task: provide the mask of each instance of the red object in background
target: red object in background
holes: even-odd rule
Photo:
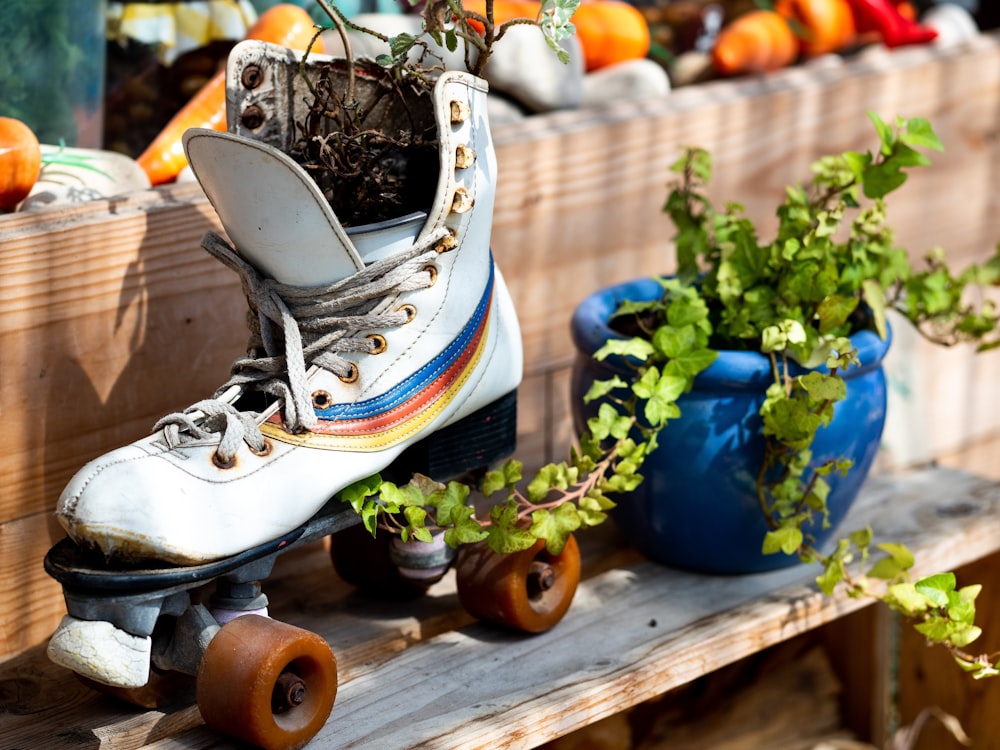
[[[937,30],[923,26],[911,19],[906,18],[890,0],[850,0],[857,28],[860,33],[871,32],[877,33],[888,47],[892,48],[906,45],[929,43],[937,37]]]
[[[918,12],[912,3],[905,0],[901,1],[896,0],[894,3],[901,16],[907,20],[912,21],[916,21],[918,17]]]

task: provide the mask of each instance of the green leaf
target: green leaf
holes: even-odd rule
[[[954,628],[947,639],[954,647],[963,648],[967,646],[979,638],[982,634],[982,629],[974,625],[965,625],[967,626]]]
[[[512,500],[501,505],[495,506],[491,511],[492,524],[488,527],[486,541],[491,550],[499,554],[507,554],[530,548],[536,542],[536,538],[526,529],[519,526],[518,509],[517,503]]]
[[[633,357],[644,362],[655,353],[655,349],[649,341],[638,337],[626,339],[610,339],[592,355],[596,360],[601,361],[611,356]]]
[[[915,589],[937,607],[947,607],[949,600],[949,593],[955,591],[956,581],[955,574],[950,572],[931,576],[922,579],[915,584]]]
[[[795,554],[801,546],[803,542],[803,536],[802,532],[798,527],[792,526],[784,526],[767,532],[762,547],[762,554],[773,554],[779,551],[783,552],[788,555]]]
[[[938,137],[934,132],[928,120],[924,118],[911,118],[905,121],[903,131],[900,138],[903,142],[914,147],[924,147],[943,152],[944,148]]]
[[[937,617],[930,617],[926,621],[914,624],[914,629],[916,630],[932,641],[939,642],[944,642],[948,641],[951,630],[948,621],[943,618]]]
[[[553,554],[559,554],[565,545],[567,539],[570,534],[580,528],[581,520],[577,507],[572,503],[567,502],[558,506],[552,511],[544,509],[538,509],[532,513],[532,524],[529,531],[535,538],[546,540],[546,549]]]
[[[471,544],[487,539],[488,533],[475,518],[471,507],[466,506],[468,513],[461,516],[457,514],[453,517],[454,527],[446,529],[444,536],[445,543],[454,548],[462,544]]]
[[[867,574],[869,577],[886,580],[892,580],[896,578],[905,571],[892,557],[885,557],[878,560],[869,570]]]
[[[365,500],[379,493],[383,483],[379,474],[375,474],[352,483],[345,487],[337,493],[337,497],[340,501],[349,503],[356,513],[360,513]]]
[[[876,279],[869,278],[862,281],[862,285],[865,301],[871,310],[873,315],[873,320],[879,337],[884,340],[887,334],[885,294],[880,284]]]
[[[470,492],[469,486],[463,483],[453,481],[448,483],[445,490],[438,499],[436,507],[436,523],[441,526],[450,526],[458,523],[472,514],[473,510],[467,503],[467,499]]]
[[[926,611],[928,604],[927,598],[917,591],[912,582],[902,582],[888,587],[886,602],[908,615],[915,615]]]
[[[607,380],[593,381],[588,391],[583,398],[584,403],[589,403],[595,400],[602,398],[615,390],[628,387],[628,383],[620,377],[616,375],[612,378]]]
[[[832,595],[838,583],[844,580],[845,575],[842,562],[835,557],[831,556],[827,561],[822,574],[816,578],[816,582],[821,591],[828,596]]]
[[[867,111],[868,116],[874,125],[877,133],[881,142],[881,152],[887,155],[891,152],[892,145],[896,141],[891,127],[882,120],[877,114],[872,111]]]
[[[859,300],[855,297],[845,297],[841,295],[833,295],[821,301],[817,308],[816,314],[819,320],[819,330],[822,335],[833,332],[844,325],[857,307]]]
[[[812,398],[818,401],[825,401],[838,402],[846,398],[846,383],[841,377],[826,375],[817,371],[812,371],[798,378],[797,381]]]
[[[876,546],[887,553],[902,570],[909,570],[913,566],[915,561],[913,553],[903,544],[895,543],[882,543]]]
[[[617,410],[609,404],[604,403],[599,406],[597,417],[588,420],[587,425],[594,438],[600,441],[610,437],[620,440],[626,437],[631,426],[631,420],[628,416],[619,414]]]
[[[898,166],[886,163],[872,165],[865,171],[863,192],[866,197],[872,199],[881,198],[900,187],[907,179],[907,175],[898,168]]]

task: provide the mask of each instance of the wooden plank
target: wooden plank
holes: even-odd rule
[[[525,748],[534,746],[666,692],[729,663],[858,610],[866,602],[820,596],[811,581],[816,571],[801,567],[760,575],[723,577],[689,574],[639,560],[588,552],[588,560],[598,560],[597,571],[583,583],[565,620],[548,634],[526,637],[470,622],[458,609],[450,574],[421,601],[403,605],[367,601],[320,576],[325,551],[318,545],[309,556],[282,559],[273,587],[275,616],[320,633],[333,644],[341,664],[341,691],[331,719],[310,748]],[[880,538],[907,543],[917,554],[919,574],[957,567],[996,552],[1000,543],[1000,485],[964,474],[938,468],[904,477],[870,479],[847,524],[850,529],[869,522]],[[179,716],[153,712],[112,715],[108,704],[93,697],[68,706],[19,704],[19,715],[0,715],[0,746],[34,746],[43,732],[56,735],[46,747],[134,748],[136,736],[153,737],[167,721],[197,721],[191,710]],[[149,743],[158,750],[228,748],[237,746],[201,728]],[[20,661],[16,679],[29,679],[38,695],[73,679],[50,668]],[[12,676],[0,669],[0,685]]]
[[[0,522],[50,510],[69,478],[86,460],[147,433],[158,418],[212,392],[227,376],[230,362],[246,347],[245,307],[237,278],[198,247],[203,233],[219,224],[195,185],[183,190],[167,191],[148,191],[120,201],[100,201],[94,206],[38,215],[33,223],[15,213],[0,223],[0,349],[4,354],[4,367],[0,369],[0,412],[4,413],[9,446],[0,456]]]
[[[0,659],[18,653],[47,639],[66,612],[58,584],[46,575],[42,567],[42,558],[50,546],[64,534],[50,514],[37,514],[0,525],[0,600],[10,603],[0,617]]]

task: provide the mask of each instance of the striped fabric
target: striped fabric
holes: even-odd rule
[[[108,2],[107,29],[108,38],[121,44],[131,39],[143,44],[156,46],[159,61],[168,66],[182,54],[217,40],[241,40],[257,18],[257,12],[249,0],[198,0],[185,2]]]
[[[320,420],[318,425],[301,433],[292,433],[284,429],[280,413],[274,415],[261,428],[262,433],[278,441],[325,450],[364,452],[380,451],[413,438],[427,427],[452,403],[482,359],[491,324],[494,272],[491,258],[490,279],[471,319],[447,347],[425,366],[400,382],[383,395],[354,403],[335,405],[328,409],[315,411]]]

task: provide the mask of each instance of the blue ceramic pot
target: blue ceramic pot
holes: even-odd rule
[[[758,411],[772,377],[768,358],[756,352],[721,351],[716,361],[696,378],[694,389],[677,401],[683,415],[670,423],[658,438],[658,448],[648,457],[641,470],[644,480],[636,491],[613,498],[619,505],[612,513],[626,538],[645,555],[658,562],[695,571],[729,574],[757,572],[795,565],[798,557],[781,554],[765,555],[760,551],[767,528],[757,500],[755,482],[765,448]],[[843,456],[856,462],[846,477],[829,476],[830,529],[805,526],[804,531],[815,536],[819,549],[831,537],[857,495],[878,450],[886,412],[886,379],[881,364],[892,338],[882,340],[875,332],[863,331],[851,337],[862,365],[847,372],[847,399],[837,404],[832,424],[820,430],[813,446],[815,463]],[[654,279],[641,279],[603,289],[586,298],[576,309],[570,326],[578,354],[573,369],[571,388],[574,419],[579,433],[598,405],[583,405],[583,397],[593,381],[607,379],[616,373],[627,379],[630,372],[618,357],[598,362],[591,356],[607,339],[622,336],[607,326],[611,316],[623,300],[648,301],[659,297],[663,289]]]

